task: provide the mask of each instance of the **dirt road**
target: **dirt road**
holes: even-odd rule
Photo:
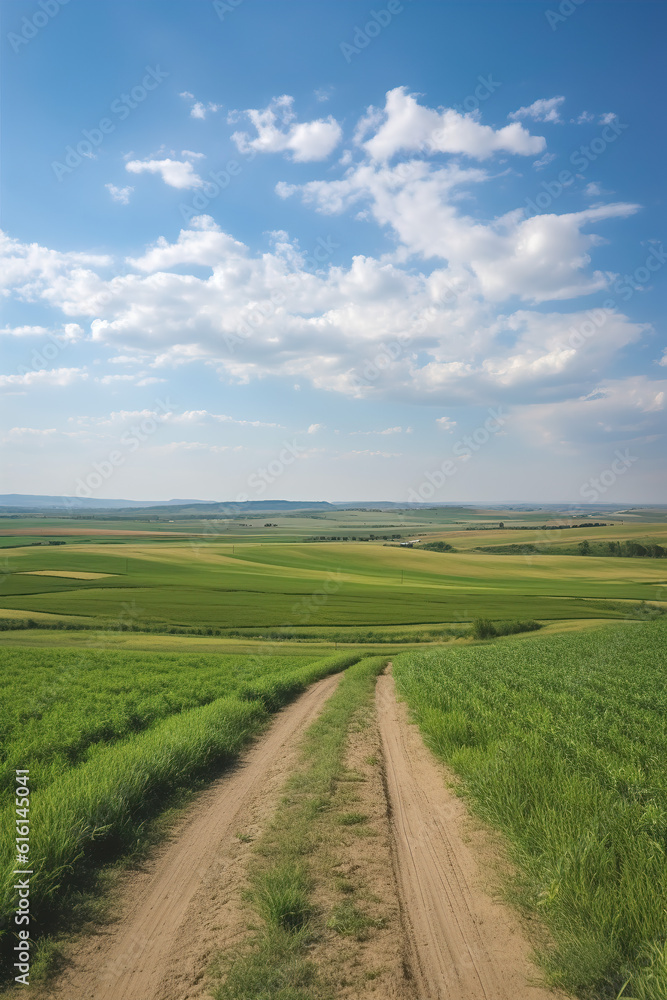
[[[187,1000],[208,995],[204,974],[216,951],[240,937],[245,929],[242,919],[239,925],[238,896],[244,881],[247,848],[236,835],[258,829],[273,812],[284,783],[296,764],[298,741],[338,685],[339,676],[331,676],[313,685],[295,703],[280,712],[263,738],[254,745],[237,766],[196,799],[164,849],[156,855],[145,873],[130,875],[121,895],[126,900],[117,922],[78,945],[73,964],[44,995],[62,1000]]]
[[[409,722],[405,705],[396,701],[393,678],[389,673],[378,678],[376,701],[383,747],[398,887],[412,970],[420,1000],[555,1000],[555,993],[529,985],[538,975],[528,959],[529,950],[516,915],[482,889],[483,878],[477,858],[471,849],[469,819],[463,802],[445,787],[443,771],[423,743],[417,727]]]

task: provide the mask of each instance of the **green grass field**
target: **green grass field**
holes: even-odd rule
[[[325,658],[265,656],[178,656],[162,654],[27,650],[7,650],[3,656],[3,698],[0,706],[3,800],[0,821],[4,830],[14,829],[14,768],[31,770],[30,818],[31,912],[43,934],[71,906],[81,888],[91,884],[100,865],[131,851],[145,838],[145,824],[169,805],[179,791],[196,787],[199,780],[214,773],[260,731],[272,713],[318,679],[357,661],[359,654],[345,653]],[[7,928],[16,904],[11,871],[16,867],[12,840],[6,836],[0,843],[0,869],[4,875],[0,901],[0,927]],[[10,940],[5,928],[0,939]]]
[[[622,996],[639,1000],[656,1000],[667,995],[667,656],[667,622],[663,620],[563,635],[511,638],[463,649],[403,654],[393,661],[398,690],[406,698],[429,744],[462,778],[463,789],[480,814],[506,835],[518,874],[513,889],[517,901],[547,924],[553,942],[543,950],[542,960],[553,982],[575,996],[598,1000]]]
[[[554,945],[545,960],[554,980],[585,1000],[615,1000],[629,978],[623,1000],[657,1000],[665,995],[664,910],[667,797],[664,665],[656,665],[666,627],[640,620],[666,606],[667,565],[661,560],[559,554],[557,546],[630,539],[667,544],[665,518],[628,514],[608,527],[541,532],[545,511],[503,512],[504,521],[533,525],[524,532],[497,528],[498,512],[451,508],[434,511],[349,511],[323,515],[280,515],[268,517],[210,524],[197,520],[8,518],[0,542],[0,645],[2,652],[0,711],[0,780],[8,794],[0,822],[13,829],[9,793],[14,768],[29,768],[36,778],[31,813],[34,824],[31,907],[45,932],[68,912],[80,913],[104,866],[145,844],[154,820],[183,792],[210,778],[264,726],[270,713],[320,677],[373,654],[394,657],[398,681],[433,746],[461,774],[475,806],[508,836],[521,875],[520,902],[538,912],[553,933]],[[479,645],[470,638],[472,620],[537,619],[543,629]],[[455,551],[428,551],[375,541],[306,541],[314,535],[367,538],[372,532],[447,541]],[[493,550],[526,542],[538,552],[503,555]],[[9,889],[0,899],[0,921],[7,919],[15,902]],[[9,841],[3,840],[0,863],[3,873],[13,864]],[[64,540],[62,545],[22,545],[27,541]],[[169,535],[130,534],[158,529]]]

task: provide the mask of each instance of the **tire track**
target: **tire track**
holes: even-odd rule
[[[528,960],[529,948],[514,912],[482,891],[480,866],[466,842],[465,825],[467,814],[462,801],[447,790],[442,770],[426,747],[416,727],[408,722],[406,706],[396,700],[393,677],[389,673],[378,678],[376,701],[382,739],[398,887],[413,972],[421,1000],[554,1000],[555,993],[529,984],[538,973]]]
[[[283,785],[294,766],[300,738],[338,685],[340,674],[323,679],[312,686],[295,702],[280,712],[262,737],[233,768],[195,800],[165,848],[150,862],[148,873],[128,878],[121,905],[121,915],[117,923],[79,944],[72,965],[45,995],[64,1000],[181,1000],[208,995],[204,978],[206,967],[217,950],[230,944],[244,929],[229,911],[235,907],[245,875],[245,865],[233,862],[239,852],[238,830],[256,826],[272,813]]]

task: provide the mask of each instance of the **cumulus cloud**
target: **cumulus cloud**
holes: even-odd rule
[[[437,418],[435,422],[441,430],[446,431],[451,433],[456,426],[457,426],[457,422],[446,416],[442,416],[444,417]]]
[[[92,343],[117,350],[116,363],[137,363],[136,385],[164,375],[165,369],[194,364],[208,366],[224,382],[245,383],[271,375],[360,398],[375,394],[446,406],[511,399],[530,405],[582,397],[618,352],[641,337],[646,329],[614,309],[599,322],[577,300],[608,288],[617,276],[594,265],[607,222],[630,216],[639,206],[627,203],[600,204],[581,211],[527,216],[523,207],[493,217],[477,209],[476,192],[497,179],[483,164],[461,161],[461,154],[478,161],[495,154],[523,156],[544,152],[544,138],[531,135],[518,120],[498,130],[482,124],[479,116],[423,106],[403,87],[388,92],[384,109],[367,109],[356,128],[353,154],[322,177],[301,185],[278,185],[281,197],[297,196],[324,216],[349,212],[386,231],[392,244],[384,256],[356,254],[347,263],[310,268],[297,242],[281,231],[270,233],[268,249],[253,252],[208,216],[195,217],[176,236],[161,236],[108,278],[108,258],[60,253],[3,239],[7,293],[54,308],[66,317],[89,321]],[[236,132],[238,147],[288,152],[294,159],[315,159],[339,141],[340,129],[335,121],[324,145],[317,145],[309,123],[296,123],[291,97],[275,99],[266,110],[245,112],[258,131],[255,140]],[[130,173],[156,172],[174,187],[197,187],[202,183],[193,166],[198,156],[183,150],[180,161],[163,150],[152,158],[127,162]],[[544,120],[560,106],[552,99],[518,111]],[[196,413],[180,421],[224,422],[223,415]],[[389,162],[395,153],[419,153],[403,162]],[[454,425],[444,416],[438,426],[447,431]],[[401,433],[400,428],[388,427],[376,434]],[[107,384],[127,382],[100,374]]]
[[[105,186],[109,192],[113,200],[121,204],[125,205],[129,204],[130,196],[134,189],[133,187],[129,186],[123,187],[121,188],[111,183],[107,183]]]
[[[312,435],[317,433],[324,428],[324,424],[314,423],[310,425],[307,430],[307,433]]]
[[[507,152],[523,155],[534,155],[542,152],[546,145],[544,137],[532,136],[517,122],[497,130],[482,124],[474,113],[462,114],[450,108],[435,110],[419,104],[416,99],[405,87],[398,87],[386,93],[385,108],[380,112],[370,107],[357,128],[357,138],[372,160],[387,161],[397,154],[414,152],[464,154],[472,158],[485,159],[498,152]],[[369,130],[374,133],[368,140],[360,141]]]
[[[338,144],[342,136],[342,128],[332,116],[307,122],[298,122],[293,107],[294,99],[286,94],[273,99],[265,109],[247,109],[243,113],[256,129],[257,135],[253,138],[247,132],[237,131],[231,135],[240,152],[247,155],[252,152],[267,153],[286,152],[296,162],[312,162],[326,159]]]
[[[192,102],[190,109],[190,116],[196,119],[204,120],[209,112],[214,113],[220,110],[222,106],[211,102],[204,103],[195,99],[194,95],[191,92],[185,91],[179,94],[180,97]]]
[[[560,108],[565,100],[565,96],[558,96],[548,99],[539,99],[535,101],[530,105],[522,107],[508,115],[511,120],[516,121],[522,119],[529,118],[535,121],[551,123],[560,123],[562,120],[560,116]]]
[[[202,186],[203,182],[195,170],[191,162],[175,160],[170,158],[163,159],[133,160],[126,163],[125,168],[128,172],[136,174],[145,173],[159,174],[167,185],[179,189],[194,189]]]
[[[139,271],[152,272],[165,270],[184,264],[211,266],[222,261],[227,257],[243,254],[245,248],[231,237],[221,232],[210,216],[199,216],[195,223],[195,229],[181,231],[176,243],[170,244],[163,236],[139,258],[127,258],[127,262]]]
[[[425,258],[440,258],[448,262],[453,282],[476,286],[483,295],[497,302],[517,295],[525,301],[540,302],[591,294],[608,286],[612,276],[600,271],[589,273],[590,251],[602,242],[600,235],[581,232],[585,227],[612,218],[626,217],[639,210],[637,205],[619,203],[588,209],[580,213],[545,214],[526,219],[522,209],[485,222],[462,213],[459,193],[470,186],[489,181],[485,171],[451,164],[441,167],[414,160],[394,166],[363,164],[349,168],[341,180],[312,181],[305,184],[279,187],[278,192],[283,198],[299,192],[303,200],[324,214],[337,214],[362,203],[371,217],[382,226],[391,226],[402,247]]]
[[[533,400],[563,397],[584,391],[592,376],[624,347],[642,336],[645,328],[616,311],[600,315],[594,310],[540,312],[513,306],[503,315],[497,304],[520,296],[531,303],[577,296],[607,285],[608,277],[587,267],[597,240],[581,232],[582,227],[630,210],[609,206],[571,215],[538,217],[521,221],[513,217],[488,226],[451,214],[447,246],[434,248],[450,258],[422,271],[397,261],[356,255],[348,266],[330,266],[314,273],[307,270],[285,233],[273,240],[273,250],[255,254],[204,216],[172,242],[162,238],[129,263],[133,270],[106,279],[92,269],[64,259],[52,274],[49,255],[40,255],[46,274],[32,280],[36,297],[65,313],[89,318],[93,342],[121,350],[115,361],[140,364],[137,380],[163,376],[161,369],[195,363],[209,365],[225,381],[244,382],[277,375],[355,397],[375,393],[427,402],[467,403],[493,398]],[[209,277],[169,271],[175,265],[210,268]],[[409,219],[409,199],[400,210]]]

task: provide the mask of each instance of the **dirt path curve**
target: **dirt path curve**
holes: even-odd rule
[[[406,706],[396,700],[393,677],[389,673],[378,678],[376,700],[385,761],[386,777],[399,890],[412,967],[421,1000],[555,1000],[555,994],[529,984],[538,974],[528,959],[529,950],[516,915],[483,890],[481,868],[470,846],[470,822],[464,805],[445,785],[443,771],[425,746],[416,726],[409,722]]]
[[[207,995],[204,973],[214,953],[245,930],[228,910],[237,903],[245,872],[238,832],[255,828],[273,812],[285,780],[294,767],[299,739],[338,685],[339,674],[315,683],[297,701],[279,713],[264,736],[245,754],[240,763],[197,798],[163,850],[149,864],[147,873],[130,877],[124,891],[120,920],[78,946],[73,966],[60,977],[47,996],[65,1000],[185,1000]],[[234,871],[230,885],[230,866]]]

